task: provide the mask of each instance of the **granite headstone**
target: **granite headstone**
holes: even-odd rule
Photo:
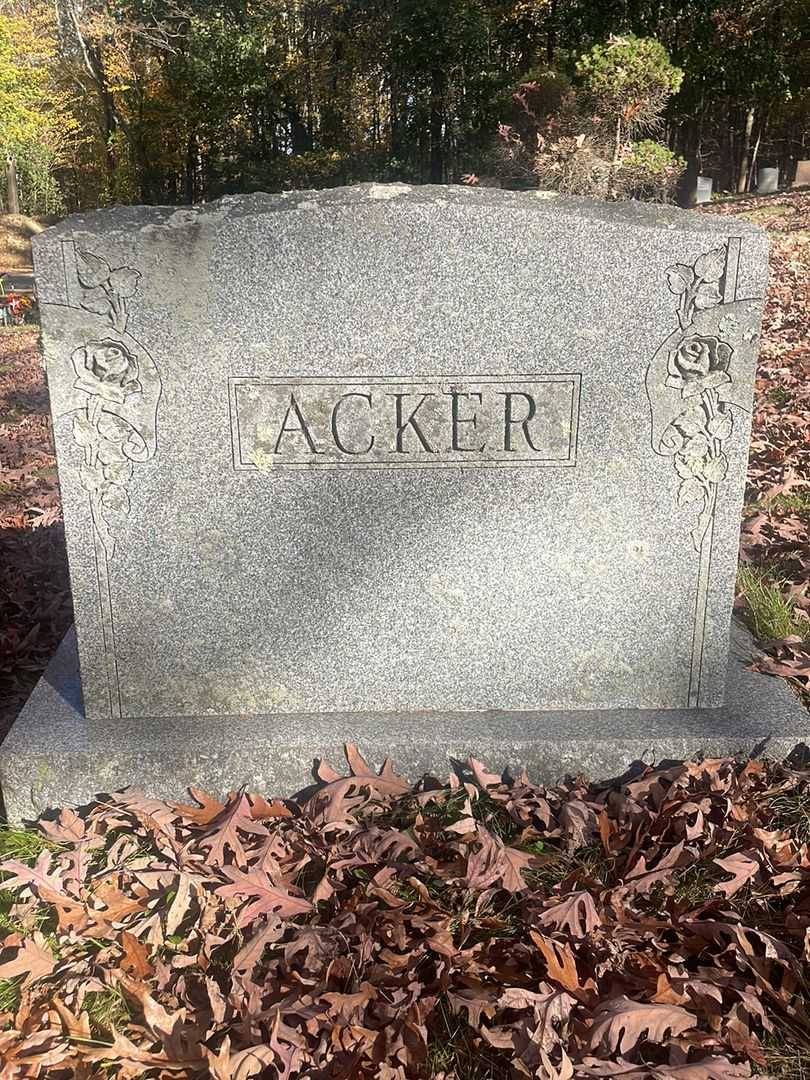
[[[730,623],[767,253],[766,235],[754,225],[645,204],[608,205],[538,193],[364,184],[350,189],[230,198],[199,208],[120,208],[74,216],[34,239],[34,253],[75,609],[83,708],[72,691],[62,693],[64,746],[46,748],[99,782],[93,747],[103,747],[118,786],[146,776],[156,792],[195,782],[229,789],[248,777],[302,787],[311,758],[334,744],[337,728],[356,736],[431,729],[433,759],[414,754],[414,768],[478,746],[494,715],[516,718],[503,755],[571,720],[608,739],[622,715],[671,717],[677,727],[691,714],[735,727],[735,716],[724,712]],[[59,782],[32,745],[40,713],[55,706],[45,687],[30,701],[0,759],[0,770],[11,811],[58,797]],[[39,770],[37,794],[18,794],[25,767]],[[66,652],[60,661],[63,681],[74,663]]]
[[[795,175],[792,186],[795,188],[810,186],[810,160],[797,160]]]

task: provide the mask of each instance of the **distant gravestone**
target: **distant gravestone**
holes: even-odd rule
[[[810,186],[810,160],[801,160],[797,162],[795,178],[792,187],[801,187]]]
[[[710,203],[712,198],[713,184],[713,177],[699,176],[696,179],[696,184],[690,201],[692,205],[698,205]]]
[[[199,209],[119,208],[71,218],[35,238],[35,260],[75,608],[83,709],[69,641],[23,713],[0,762],[10,812],[135,781],[160,794],[193,782],[210,788],[303,786],[311,759],[351,737],[373,751],[394,750],[404,767],[446,770],[448,757],[473,751],[553,770],[602,740],[593,767],[617,765],[651,746],[666,752],[690,729],[739,740],[746,708],[770,722],[739,664],[725,711],[730,622],[767,251],[765,235],[755,226],[656,206],[606,205],[534,193],[371,185],[336,191],[232,198]]]
[[[760,194],[768,194],[777,192],[779,185],[779,169],[776,167],[761,167],[757,173],[757,192]]]

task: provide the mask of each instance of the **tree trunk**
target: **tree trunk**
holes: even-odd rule
[[[557,28],[557,11],[558,5],[557,0],[550,0],[547,19],[547,62],[549,67],[553,67],[556,50],[558,33]]]
[[[389,115],[390,137],[389,155],[391,160],[399,160],[401,153],[401,133],[399,99],[399,79],[392,74],[389,87]]]
[[[20,214],[20,210],[16,164],[16,158],[10,154],[6,160],[7,202],[7,209],[9,214]]]
[[[754,178],[756,174],[756,166],[758,154],[761,142],[762,136],[767,124],[767,115],[760,123],[751,158],[750,166],[748,172],[748,188],[751,189],[754,183]]]
[[[430,116],[429,123],[430,149],[430,183],[439,184],[444,180],[443,125],[444,116],[443,112],[445,83],[443,70],[435,67],[431,72]]]
[[[737,183],[737,193],[744,193],[747,187],[750,149],[751,138],[755,116],[755,109],[751,106],[746,113],[746,117],[740,164]]]
[[[192,132],[189,136],[187,143],[185,159],[185,167],[184,188],[185,202],[189,204],[195,203],[197,191],[196,186],[197,162],[197,155],[198,157],[196,134]]]
[[[292,105],[288,105],[285,110],[288,117],[292,154],[303,154],[312,150],[312,143],[307,126],[298,109]]]

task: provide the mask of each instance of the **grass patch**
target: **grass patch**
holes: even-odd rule
[[[39,831],[13,827],[3,823],[0,827],[0,859],[13,859],[23,862],[34,862],[41,853],[46,850],[56,851],[61,846],[49,840]]]
[[[769,801],[769,818],[767,827],[772,830],[789,831],[799,843],[810,843],[810,791],[797,791],[780,792]]]
[[[507,1080],[512,1075],[508,1062],[494,1050],[489,1049],[463,1019],[453,1013],[445,1001],[441,1001],[437,1006],[434,1016],[436,1022],[428,1044],[427,1056],[428,1076],[433,1077],[445,1075],[463,1080]]]
[[[16,1013],[19,1006],[21,995],[21,988],[22,976],[18,976],[14,978],[0,979],[0,1014],[5,1013]]]
[[[772,499],[768,501],[767,507],[786,512],[800,514],[810,514],[810,493],[806,492],[788,492],[776,495]]]
[[[105,1036],[112,1037],[112,1028],[122,1032],[126,1025],[131,1019],[131,1013],[126,999],[120,989],[112,988],[103,991],[91,992],[85,996],[82,1009],[87,1013],[93,1037]]]
[[[763,1043],[765,1062],[764,1067],[755,1067],[755,1073],[764,1074],[778,1080],[810,1080],[810,1049],[790,1044],[785,1038],[775,1032],[767,1035]]]
[[[739,213],[739,217],[752,221],[756,224],[761,223],[762,221],[785,216],[790,216],[796,213],[796,208],[788,204],[782,203],[777,204],[764,205]]]
[[[17,325],[0,325],[0,336],[9,336],[27,333],[39,330],[39,324],[25,323]]]
[[[520,831],[519,825],[514,821],[503,803],[490,797],[486,792],[480,792],[477,798],[470,800],[472,817],[505,843],[509,843]],[[455,824],[465,816],[465,804],[468,798],[467,792],[463,790],[448,798],[427,803],[424,809],[425,816],[437,827],[446,828]]]
[[[738,591],[745,600],[748,608],[750,625],[756,638],[760,640],[774,640],[796,635],[803,637],[807,634],[806,626],[795,616],[795,601],[781,591],[780,582],[770,577],[766,570],[754,565],[742,564],[738,571]]]
[[[767,392],[766,397],[767,401],[778,406],[786,405],[792,398],[792,394],[783,387],[777,386],[772,388]]]

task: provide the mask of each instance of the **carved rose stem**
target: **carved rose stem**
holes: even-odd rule
[[[700,545],[698,575],[695,602],[695,614],[688,694],[688,707],[700,707],[700,688],[704,645],[715,512],[717,500],[718,483],[706,480],[708,485],[706,511],[709,523],[703,534]],[[739,238],[729,238],[726,246],[725,267],[722,279],[723,292],[722,303],[733,303],[736,298],[736,287],[741,244]],[[707,414],[707,426],[717,414],[718,393],[717,389],[707,388],[701,395]],[[712,435],[710,460],[718,457],[722,451],[722,441]]]
[[[90,397],[86,409],[88,422],[98,431],[98,420],[103,409],[103,403],[99,396]],[[88,466],[92,467],[95,463],[97,455],[97,445],[88,445],[85,449],[85,460]]]
[[[115,553],[115,540],[106,524],[103,515],[103,506],[102,499],[98,491],[91,491],[89,495],[91,504],[92,516],[96,545],[100,542],[105,561],[108,554],[111,558]],[[103,402],[100,396],[96,395],[89,400],[86,409],[86,413],[88,421],[99,435],[98,422],[104,410]],[[85,447],[85,462],[89,468],[94,468],[98,455],[98,441]]]

